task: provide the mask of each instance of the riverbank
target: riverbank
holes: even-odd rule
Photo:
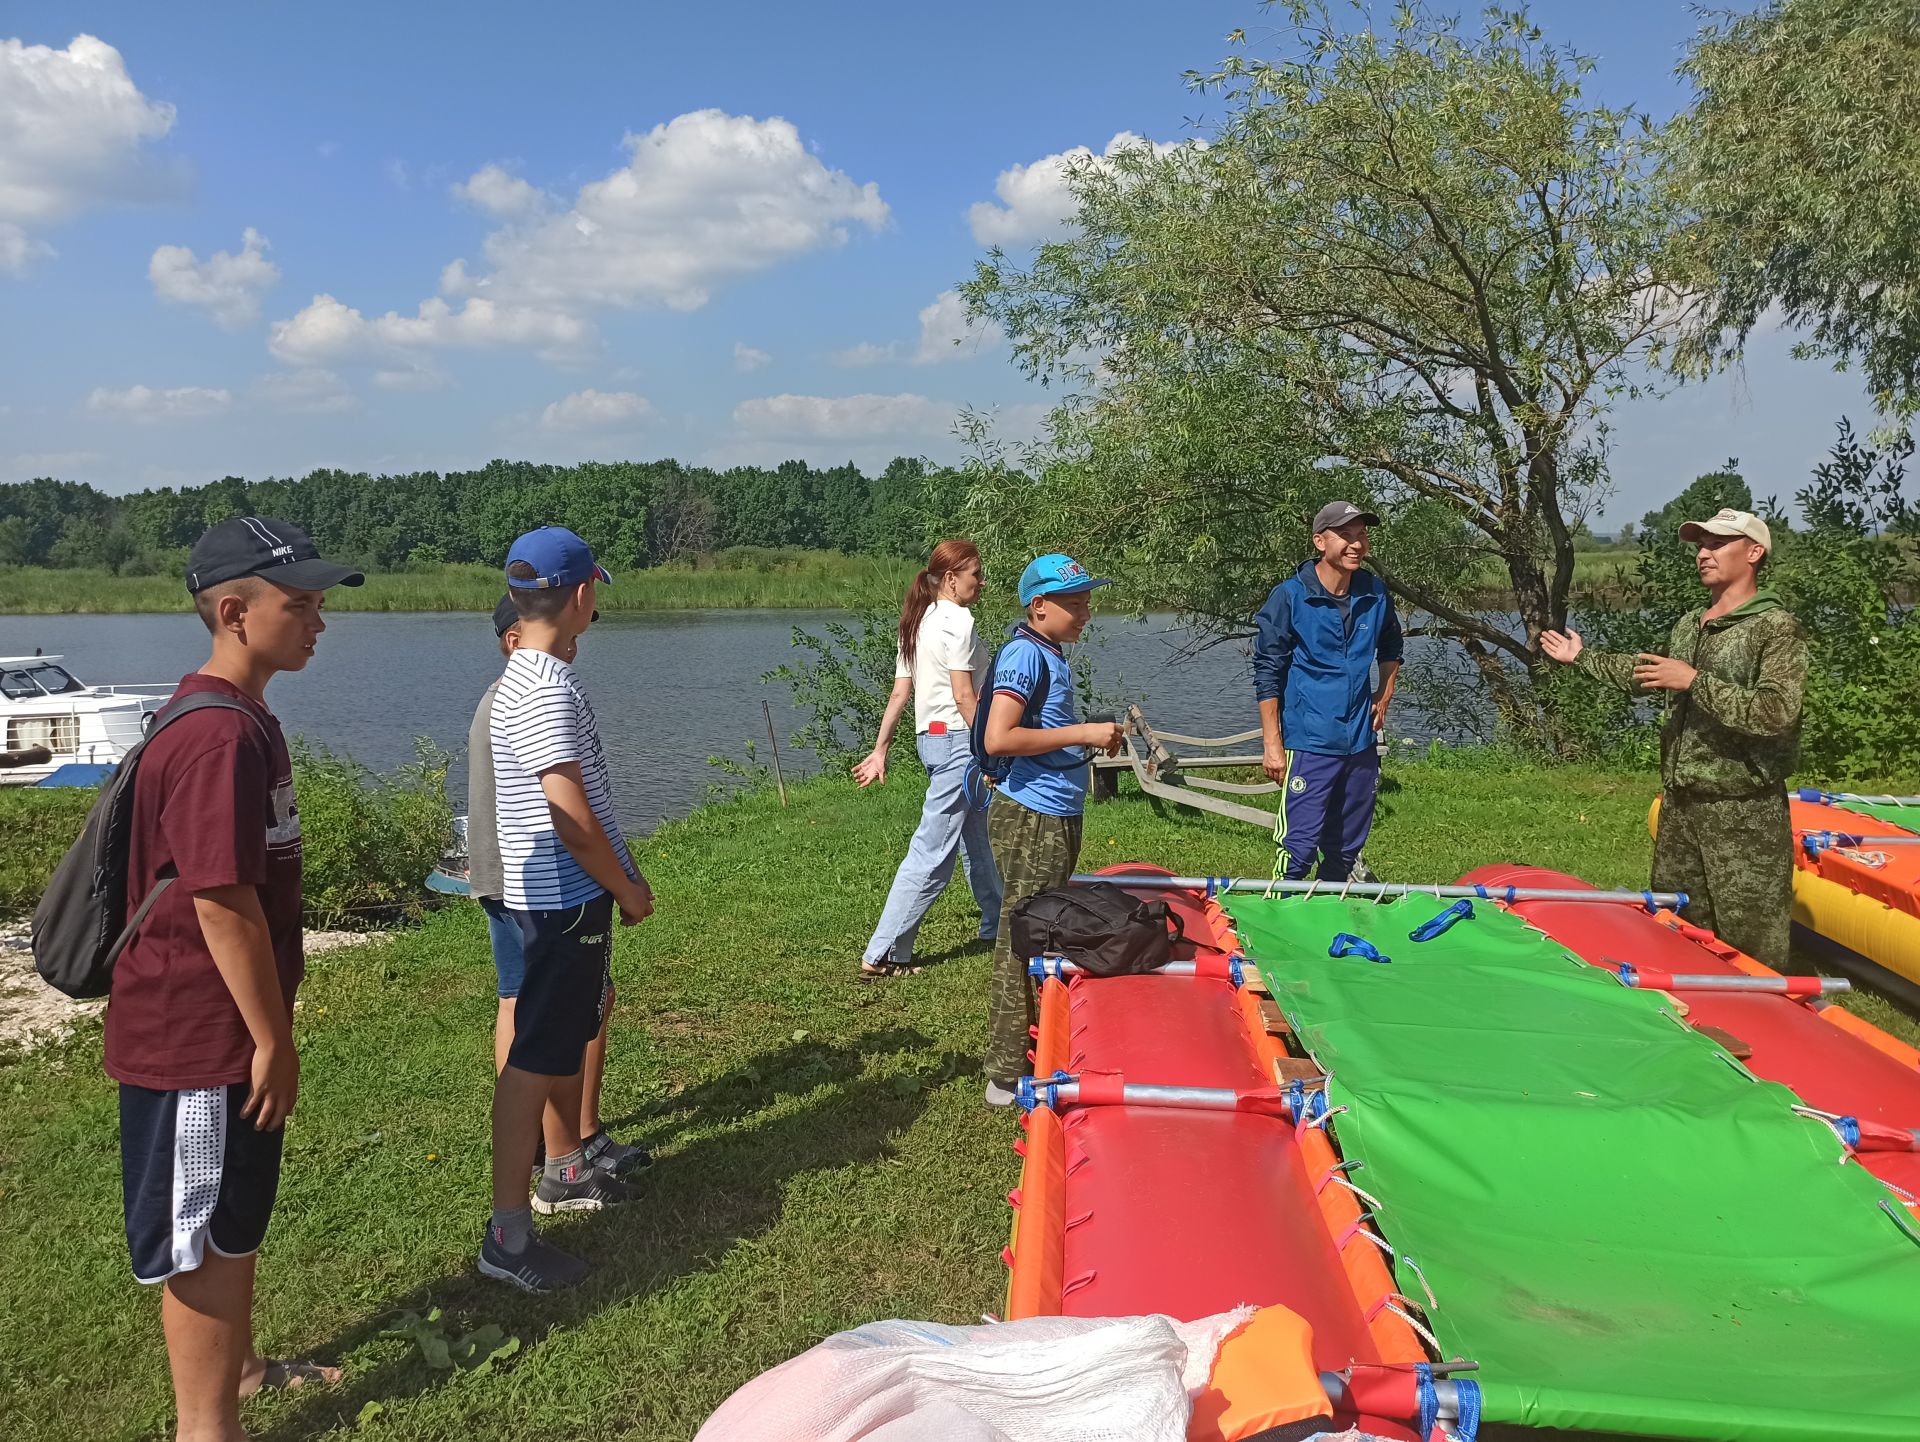
[[[611,612],[726,609],[811,609],[856,607],[880,598],[897,599],[917,567],[911,561],[817,551],[741,548],[686,562],[621,573],[598,593],[600,610]],[[118,576],[95,570],[0,566],[0,615],[115,614],[181,612],[191,608],[179,576]],[[424,612],[489,612],[502,594],[501,571],[491,566],[451,564],[403,572],[368,574],[365,586],[329,591],[328,608],[335,611]]]
[[[926,974],[886,985],[860,985],[853,971],[917,812],[921,794],[908,775],[866,794],[835,778],[791,786],[789,808],[762,790],[666,824],[636,849],[660,899],[656,918],[618,934],[606,1112],[616,1131],[657,1152],[633,1209],[554,1223],[554,1235],[598,1266],[588,1287],[557,1299],[530,1298],[477,1279],[470,1263],[486,1213],[492,983],[483,917],[462,902],[384,940],[315,958],[296,1021],[304,1081],[260,1291],[259,1342],[274,1355],[316,1355],[346,1366],[342,1387],[259,1399],[245,1410],[251,1433],[270,1442],[349,1434],[401,1439],[624,1435],[683,1440],[732,1388],[832,1331],[890,1315],[962,1323],[1001,1309],[1014,1119],[981,1106],[977,1071],[988,965],[964,886],[949,890],[920,935]],[[44,1051],[0,1060],[0,1224],[16,1263],[0,1272],[0,1410],[23,1436],[51,1439],[161,1439],[170,1410],[154,1295],[128,1279],[120,1230],[114,1087],[99,1072],[97,1023]],[[1443,761],[1393,762],[1370,860],[1388,876],[1445,881],[1479,862],[1505,857],[1565,868],[1607,885],[1640,885],[1649,848],[1643,821],[1654,778],[1560,767],[1547,777],[1495,757],[1463,753]],[[1085,866],[1138,857],[1193,872],[1254,872],[1268,864],[1270,841],[1258,831],[1157,808],[1130,791],[1087,816]],[[520,1348],[484,1373],[432,1368],[400,1321],[438,1308],[431,1331],[451,1341],[494,1326]]]

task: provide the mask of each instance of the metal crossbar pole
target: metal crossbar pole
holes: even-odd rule
[[[1136,875],[1120,874],[1074,874],[1072,884],[1111,884],[1130,890],[1198,890],[1210,896],[1226,892],[1293,895],[1318,893],[1372,900],[1405,896],[1431,897],[1444,900],[1466,898],[1509,903],[1539,901],[1583,903],[1633,903],[1649,909],[1683,910],[1689,900],[1684,892],[1631,891],[1541,888],[1520,886],[1424,885],[1407,883],[1290,881],[1224,877]]]
[[[1204,967],[1194,960],[1174,960],[1147,971],[1128,974],[1188,978],[1199,976],[1229,980],[1236,986],[1243,984],[1245,964],[1244,958],[1238,955],[1222,958],[1218,965]],[[1030,958],[1027,969],[1029,975],[1037,980],[1050,978],[1061,979],[1087,974],[1081,965],[1061,956],[1043,955]]]
[[[1022,1077],[1015,1087],[1019,1104],[1028,1111],[1043,1105],[1056,1110],[1065,1106],[1121,1105],[1207,1111],[1245,1111],[1279,1116],[1289,1121],[1312,1120],[1326,1113],[1325,1078],[1301,1079],[1286,1086],[1243,1091],[1232,1088],[1202,1087],[1127,1082],[1116,1073],[1055,1074],[1051,1077]]]
[[[1829,848],[1856,848],[1866,846],[1899,845],[1908,844],[1920,845],[1920,835],[1872,835],[1822,831],[1802,833],[1801,840],[1803,845],[1813,851]]]
[[[1853,991],[1852,982],[1845,978],[1818,976],[1763,976],[1716,974],[1679,974],[1648,970],[1628,964],[1609,962],[1608,967],[1618,975],[1622,985],[1632,988],[1664,991],[1685,990],[1779,994],[1792,996],[1841,994]]]

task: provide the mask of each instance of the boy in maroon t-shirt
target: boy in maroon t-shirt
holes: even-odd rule
[[[274,674],[305,668],[321,631],[325,588],[362,583],[361,574],[323,561],[303,531],[278,519],[236,518],[211,528],[192,549],[186,583],[213,638],[210,661],[182,680],[174,696],[219,693],[245,709],[204,708],[168,727],[145,749],[135,778],[127,894],[130,915],[163,876],[177,875],[116,962],[106,1020],[105,1069],[119,1082],[126,1231],[135,1277],[164,1285],[162,1316],[176,1399],[178,1442],[227,1442],[240,1436],[238,1400],[257,1388],[339,1378],[335,1369],[261,1359],[251,1344],[255,1251],[264,1238],[277,1189],[284,1123],[295,1104],[299,1071],[291,1031],[292,1004],[303,974],[300,829],[287,744],[263,694]]]

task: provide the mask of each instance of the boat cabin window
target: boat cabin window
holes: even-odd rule
[[[27,666],[0,669],[0,694],[11,700],[33,699],[43,695],[55,695],[86,690],[85,685],[61,667],[50,663],[39,663]]]

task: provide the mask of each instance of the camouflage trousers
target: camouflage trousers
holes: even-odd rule
[[[1686,891],[1690,900],[1682,915],[1694,924],[1713,930],[1723,940],[1776,970],[1786,970],[1789,962],[1793,861],[1788,802],[1784,790],[1743,797],[1690,799],[1668,792],[1661,805],[1650,873],[1652,889]]]
[[[1072,874],[1082,845],[1082,817],[1063,818],[1035,812],[1004,796],[995,795],[988,816],[988,840],[1003,882],[1003,904],[993,956],[988,1012],[988,1038],[983,1071],[988,1079],[1005,1083],[1029,1074],[1030,1029],[1038,1020],[1034,988],[1026,969],[1028,958],[1015,956],[1012,941],[1014,907],[1035,894],[1064,885]]]

